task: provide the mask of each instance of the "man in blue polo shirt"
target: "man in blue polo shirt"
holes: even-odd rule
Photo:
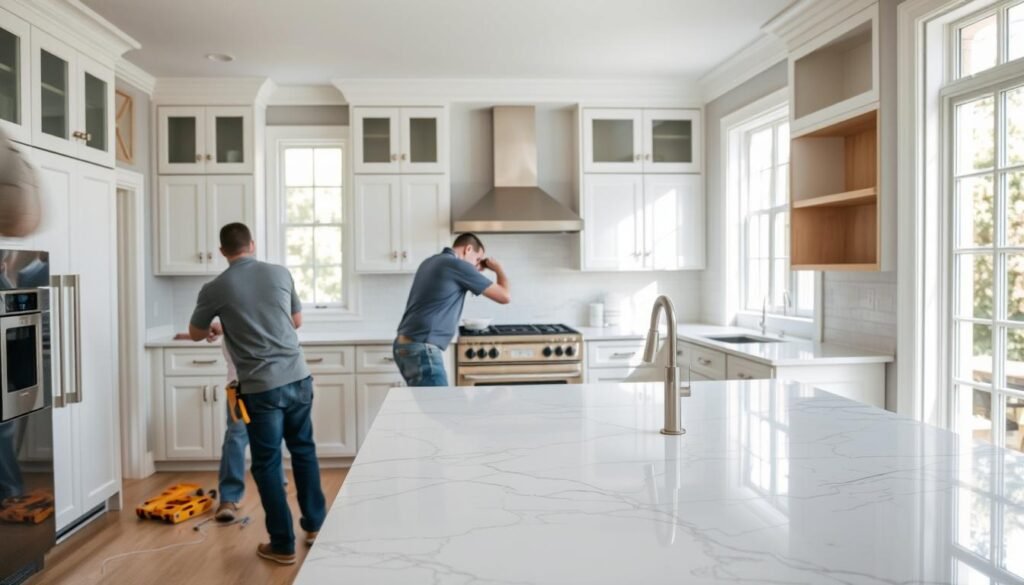
[[[448,386],[443,360],[443,353],[455,335],[467,291],[478,296],[482,294],[493,301],[502,304],[510,303],[509,283],[501,264],[492,258],[485,257],[485,249],[479,238],[473,234],[466,233],[457,237],[452,246],[425,260],[417,270],[394,345],[394,357],[404,379],[409,386]],[[481,274],[484,269],[492,270],[496,276],[496,283]]]

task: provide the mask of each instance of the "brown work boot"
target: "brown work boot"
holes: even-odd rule
[[[296,556],[294,553],[288,554],[277,553],[273,551],[270,543],[259,544],[258,547],[257,554],[262,558],[286,565],[290,565],[296,563]]]
[[[309,532],[307,530],[305,541],[307,545],[312,546],[317,538],[319,531],[315,531]]]
[[[234,502],[221,502],[218,507],[215,514],[215,519],[219,522],[233,522],[236,518],[236,513],[238,512],[239,508],[238,504]]]

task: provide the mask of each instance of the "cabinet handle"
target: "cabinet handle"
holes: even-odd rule
[[[636,162],[637,161],[640,161],[642,157],[641,158],[641,154],[636,154],[634,158]]]
[[[401,254],[402,259],[407,259],[408,257],[408,253],[407,251],[403,251]]]
[[[740,372],[737,375],[739,379],[747,380],[754,379],[751,375]]]
[[[649,251],[645,251],[643,254],[644,257],[648,257],[651,256],[651,252]]]
[[[698,357],[697,360],[699,364],[704,365],[711,365],[712,361],[706,358],[700,357]]]
[[[392,262],[398,259],[399,255],[397,251],[393,251],[391,255]]]
[[[217,392],[219,387],[218,385],[214,385],[212,390],[213,402],[218,402],[218,394]]]
[[[197,163],[198,162],[202,161],[202,155],[197,153],[195,159]]]
[[[644,159],[648,161],[651,160],[651,155],[649,153],[644,155]]]
[[[204,385],[203,388],[203,399],[204,403],[209,401],[208,396],[209,385]]]
[[[205,157],[206,161],[211,161],[212,159],[212,155],[210,154],[206,154]]]
[[[403,153],[403,154],[400,155],[400,159],[401,161],[405,161],[407,157],[407,155]]]
[[[382,356],[382,361],[386,363],[394,363],[395,361],[394,357],[390,356],[384,356],[383,358]]]
[[[308,358],[305,360],[307,364],[314,364],[321,363],[324,361],[324,357],[318,357],[314,358]]]
[[[217,359],[203,360],[199,360],[193,359],[192,362],[193,365],[213,365],[217,363]]]
[[[398,159],[398,155],[396,154],[392,154],[391,156],[391,160],[393,161],[397,161]]]
[[[87,132],[84,132],[82,138],[87,142],[91,141],[92,137],[91,133]]]
[[[627,359],[632,357],[636,355],[635,351],[631,352],[617,352],[610,355],[611,359]]]
[[[211,252],[207,252],[206,257],[208,261],[212,261],[213,257],[213,256]]]

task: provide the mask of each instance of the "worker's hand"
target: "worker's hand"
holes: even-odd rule
[[[500,263],[493,258],[489,257],[481,260],[481,271],[484,269],[488,269],[493,271],[497,273],[502,271],[502,267]]]
[[[216,322],[211,325],[207,339],[208,343],[212,343],[218,340],[223,334],[223,330],[222,325],[218,322]]]

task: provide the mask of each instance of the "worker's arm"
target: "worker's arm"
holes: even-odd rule
[[[198,294],[197,303],[189,322],[188,334],[191,341],[199,341],[204,339],[213,340],[223,333],[220,323],[213,323],[219,312],[217,305],[211,297],[205,284]]]
[[[510,288],[507,276],[505,273],[501,264],[492,258],[486,258],[483,263],[484,267],[493,271],[496,276],[496,282],[483,291],[483,295],[487,298],[499,304],[508,304],[511,300]]]
[[[303,319],[301,312],[296,312],[292,314],[292,319],[293,325],[295,329],[299,329],[302,325]]]
[[[211,343],[217,340],[223,333],[222,325],[218,322],[213,322],[209,328],[200,328],[190,323],[189,326],[189,337],[194,341],[199,341],[204,339]]]

